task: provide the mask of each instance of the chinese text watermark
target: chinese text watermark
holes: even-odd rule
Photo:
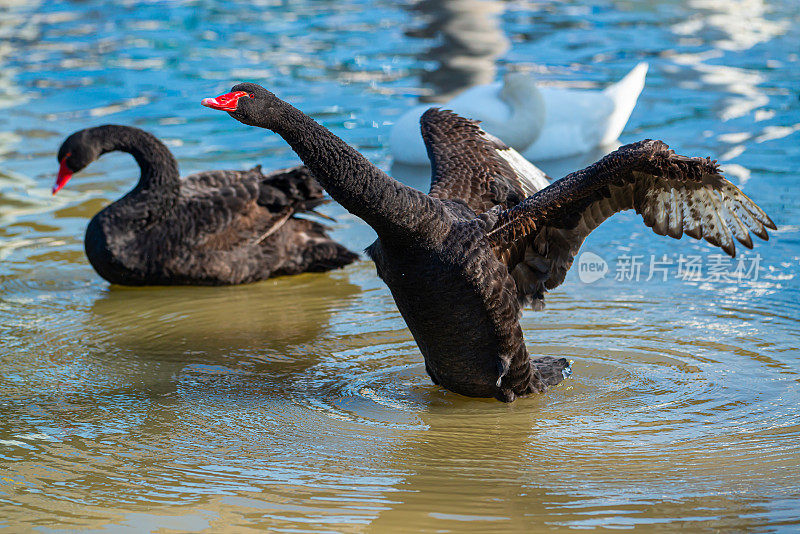
[[[720,281],[737,282],[758,280],[762,261],[760,254],[744,255],[734,258],[721,254],[699,255],[688,254],[636,255],[621,254],[615,257],[612,265],[597,253],[587,251],[580,254],[577,264],[579,278],[583,283],[590,284],[608,276],[617,281],[629,282],[664,281],[671,279],[694,282],[716,282]]]

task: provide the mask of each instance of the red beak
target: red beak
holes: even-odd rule
[[[67,156],[61,161],[56,183],[51,191],[54,196],[58,191],[62,189],[66,183],[70,180],[73,175],[72,171],[67,167],[66,162]]]
[[[221,95],[215,98],[206,98],[201,101],[201,105],[215,109],[226,111],[236,111],[238,104],[238,100],[243,97],[247,96],[249,97],[248,93],[243,91],[237,91]]]

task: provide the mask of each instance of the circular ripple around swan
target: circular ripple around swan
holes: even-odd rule
[[[326,379],[314,384],[310,390],[302,393],[293,400],[298,403],[331,419],[356,423],[379,429],[420,429],[425,427],[419,416],[420,411],[424,411],[433,402],[437,402],[446,396],[442,390],[430,382],[421,364],[408,364],[406,365],[392,365],[376,370],[361,373],[355,372],[345,374],[343,379],[332,381]]]

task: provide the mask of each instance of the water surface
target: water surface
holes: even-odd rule
[[[268,1],[87,2],[0,2],[0,510],[0,524],[12,531],[305,531],[491,531],[608,528],[793,531],[800,516],[800,290],[798,286],[800,191],[800,6],[794,0],[497,2],[470,0],[408,4],[385,1]],[[302,108],[405,182],[426,189],[426,170],[392,167],[386,142],[392,122],[418,100],[434,102],[512,70],[534,71],[544,83],[602,87],[643,60],[651,64],[647,85],[621,141],[659,137],[686,154],[710,155],[779,225],[772,239],[713,273],[715,250],[702,243],[656,237],[632,214],[619,215],[596,231],[584,246],[609,264],[605,278],[584,284],[574,268],[563,286],[549,294],[545,313],[525,312],[522,322],[530,352],[574,359],[574,376],[547,394],[509,404],[460,397],[430,384],[417,347],[367,259],[338,272],[282,278],[234,288],[112,288],[95,274],[82,255],[82,236],[89,217],[131,187],[138,173],[129,156],[108,155],[74,178],[56,198],[49,195],[57,167],[55,153],[64,136],[79,128],[110,122],[137,125],[166,140],[186,173],[212,168],[293,165],[296,157],[280,138],[199,106],[200,98],[225,91],[238,80],[256,80]],[[356,251],[375,238],[370,228],[331,204],[335,236]],[[593,159],[593,154],[573,161],[540,163],[555,177]],[[684,279],[680,256],[700,258],[701,277]],[[641,255],[638,280],[625,266]],[[744,272],[731,277],[742,257]]]

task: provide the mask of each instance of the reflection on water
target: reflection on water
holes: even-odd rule
[[[433,92],[420,98],[424,102],[446,102],[465,89],[470,87],[494,82],[496,77],[496,61],[510,46],[500,26],[498,15],[504,11],[504,3],[494,0],[422,0],[409,5],[409,9],[424,15],[424,25],[406,33],[409,37],[425,39],[434,44],[424,53],[420,54],[419,60],[436,62],[435,68],[423,71],[420,76],[422,84],[433,88]]]
[[[259,351],[272,346],[281,349],[290,344],[307,343],[314,340],[326,326],[334,309],[329,308],[332,302],[343,304],[360,289],[335,274],[330,276],[302,276],[291,279],[282,278],[274,282],[243,287],[194,289],[180,288],[134,288],[112,287],[92,304],[85,328],[96,329],[91,336],[94,340],[109,338],[116,347],[139,354],[145,351],[161,348],[168,351],[179,345],[184,353],[227,353],[233,350]]]
[[[774,107],[769,105],[768,78],[762,67],[777,69],[786,68],[778,58],[769,58],[758,69],[749,64],[744,67],[733,67],[723,63],[726,52],[742,52],[774,39],[790,30],[789,21],[775,18],[762,0],[727,0],[720,2],[710,2],[706,0],[693,0],[688,4],[697,10],[695,15],[674,25],[672,30],[683,39],[691,42],[702,36],[714,45],[713,49],[673,54],[675,66],[672,70],[678,86],[687,88],[714,87],[723,96],[713,107],[716,116],[723,121],[752,116],[758,124],[748,130],[722,133],[716,137],[722,148],[719,157],[720,161],[731,162],[739,158],[754,138],[758,142],[789,136],[800,130],[798,116],[790,114],[781,118],[783,125],[763,124],[775,116]],[[751,177],[751,170],[736,163],[726,163],[726,170],[743,184]]]
[[[800,5],[790,0],[734,2],[537,2],[452,2],[399,7],[395,2],[294,2],[289,5],[233,1],[108,3],[92,0],[78,3],[1,3],[0,34],[0,95],[25,94],[26,105],[8,106],[0,117],[0,523],[13,531],[107,530],[246,531],[527,531],[596,527],[671,529],[676,522],[701,531],[796,530],[800,492],[800,328],[798,163]],[[621,140],[659,137],[684,152],[712,155],[780,226],[773,239],[757,249],[762,268],[757,279],[684,281],[675,275],[632,283],[617,282],[614,270],[593,284],[582,284],[574,272],[549,299],[545,313],[526,312],[521,322],[532,354],[574,359],[574,376],[551,392],[510,405],[456,396],[430,384],[416,345],[369,261],[333,273],[301,275],[235,288],[111,288],[90,269],[82,253],[82,236],[90,216],[133,186],[137,171],[130,157],[110,153],[77,178],[62,198],[48,194],[56,168],[54,153],[66,133],[103,122],[133,123],[166,139],[186,173],[210,168],[281,167],[297,160],[277,136],[237,124],[198,105],[198,97],[227,89],[242,78],[259,81],[301,106],[384,167],[389,160],[385,143],[393,119],[432,87],[438,95],[495,77],[495,59],[549,77],[613,80],[639,59],[651,62],[648,84]],[[649,259],[682,253],[708,258],[709,246],[690,240],[674,241],[653,235],[633,213],[605,223],[584,246],[610,262],[629,254]],[[333,204],[322,211],[337,218],[333,235],[354,250],[374,240],[371,229]],[[453,85],[418,77],[436,57],[453,64]],[[547,163],[546,172],[555,178],[585,165],[597,155]],[[407,183],[427,191],[428,173],[395,165],[391,172]],[[725,22],[738,8],[753,14],[749,25]],[[478,56],[459,74],[459,59],[472,52]]]
[[[786,32],[790,27],[790,21],[773,17],[773,10],[769,8],[763,0],[689,0],[686,5],[696,11],[688,18],[672,27],[676,33],[688,39],[701,34],[708,42],[721,51],[740,51],[749,49],[760,43],[768,41]]]

